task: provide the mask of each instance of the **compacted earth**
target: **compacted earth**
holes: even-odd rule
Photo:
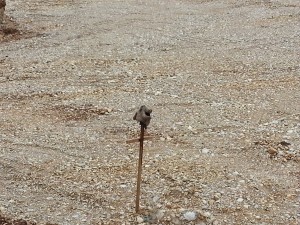
[[[190,224],[207,225],[250,224],[269,225],[284,224],[295,225],[300,224],[300,20],[300,1],[295,0],[67,0],[7,0],[4,23],[0,25],[0,225],[35,225],[164,224]],[[140,126],[132,117],[142,104],[152,109],[152,119],[146,135],[153,138],[144,142],[143,172],[142,177],[140,211],[135,213],[136,181],[139,143],[125,143],[128,139],[138,138]]]

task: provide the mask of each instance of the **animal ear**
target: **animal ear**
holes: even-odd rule
[[[146,106],[144,105],[142,105],[139,110],[141,112],[145,110]]]
[[[136,120],[137,114],[137,112],[136,112],[133,118],[133,120]]]

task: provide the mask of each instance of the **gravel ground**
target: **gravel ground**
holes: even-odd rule
[[[137,0],[82,0],[7,0],[5,21],[0,30],[0,224],[36,224],[82,225],[111,224],[225,224],[300,224],[300,76],[300,2],[296,0]],[[138,144],[126,144],[127,139],[139,137],[139,125],[131,119],[139,106],[144,104],[153,109],[153,117],[147,132],[155,138],[145,144],[141,207],[141,213],[135,214],[135,198]]]

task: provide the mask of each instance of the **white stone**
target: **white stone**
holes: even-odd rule
[[[207,154],[211,151],[209,149],[205,148],[204,148],[200,151],[204,154]]]
[[[166,139],[164,137],[160,137],[161,142],[162,141],[165,141]]]
[[[189,211],[187,213],[186,211],[183,215],[183,216],[186,220],[191,221],[195,220],[196,218],[197,217],[195,212]]]
[[[143,223],[144,221],[145,220],[141,217],[139,216],[138,215],[136,219],[137,223]]]
[[[213,197],[213,200],[217,201],[221,198],[221,194],[220,193],[216,193]]]
[[[247,209],[250,207],[248,206],[250,205],[246,204],[242,206]]]
[[[240,203],[243,202],[244,199],[242,198],[238,198],[237,201],[238,202]]]
[[[236,171],[234,171],[233,174],[235,176],[239,175],[240,174]]]

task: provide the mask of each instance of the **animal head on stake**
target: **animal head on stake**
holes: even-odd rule
[[[133,118],[135,120],[139,122],[140,122],[140,124],[145,126],[145,129],[147,129],[147,127],[150,123],[151,118],[150,114],[152,113],[152,110],[147,108],[145,105],[141,106],[140,108],[135,114]]]

